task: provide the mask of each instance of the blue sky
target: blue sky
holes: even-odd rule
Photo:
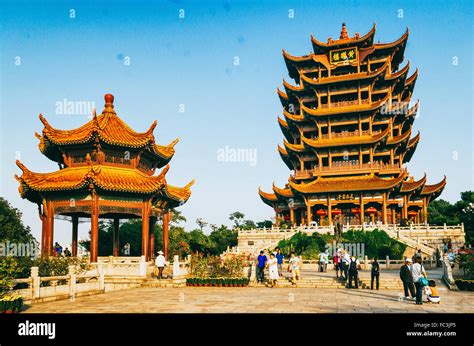
[[[357,31],[363,35],[377,22],[376,41],[390,42],[400,37],[409,26],[410,34],[405,56],[411,63],[411,73],[417,66],[420,71],[413,98],[421,100],[421,111],[413,130],[421,130],[421,140],[408,168],[417,180],[426,171],[429,183],[437,183],[447,174],[448,184],[441,197],[450,201],[457,200],[461,191],[472,189],[473,168],[472,85],[472,9],[470,1],[441,4],[425,1],[360,1],[154,1],[49,1],[42,2],[2,1],[1,24],[1,175],[0,194],[23,212],[25,222],[39,239],[40,227],[36,206],[20,198],[13,175],[21,173],[15,164],[15,155],[20,154],[21,160],[29,169],[39,172],[56,171],[57,165],[40,154],[34,132],[43,130],[37,114],[42,113],[54,127],[68,129],[77,127],[88,120],[87,115],[56,115],[56,103],[63,100],[95,102],[99,114],[103,107],[103,94],[114,93],[116,112],[137,131],[145,131],[155,118],[158,122],[155,134],[158,143],[167,144],[176,137],[180,137],[168,176],[168,183],[182,185],[196,178],[191,199],[181,210],[188,220],[186,227],[192,229],[198,216],[214,224],[229,223],[228,215],[237,210],[256,221],[273,216],[273,211],[260,201],[257,191],[259,186],[270,192],[272,181],[283,186],[290,173],[275,150],[283,138],[277,123],[281,108],[276,92],[287,72],[281,53],[282,47],[294,55],[308,54],[311,50],[310,33],[324,42],[328,36],[337,37],[344,21],[351,36]],[[219,162],[217,152],[226,146],[235,149],[257,150],[257,164]],[[56,221],[55,236],[62,243],[70,242],[70,223]],[[86,237],[88,224],[80,226],[80,237]],[[292,9],[295,18],[288,18]],[[237,56],[240,65],[234,65]]]

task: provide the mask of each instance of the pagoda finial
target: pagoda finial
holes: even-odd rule
[[[114,96],[111,94],[106,94],[104,95],[105,103],[105,110],[113,111],[114,107],[113,103],[114,101]]]
[[[340,36],[340,39],[347,39],[349,38],[348,35],[346,28],[346,24],[344,23],[342,23],[342,28]]]

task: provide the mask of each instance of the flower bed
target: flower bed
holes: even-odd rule
[[[23,299],[21,296],[15,295],[7,295],[0,298],[0,312],[3,313],[15,313],[19,312],[22,308],[24,303],[23,304]]]
[[[246,278],[217,278],[207,277],[205,278],[186,278],[186,286],[205,287],[241,287],[248,286],[250,280]]]
[[[455,283],[459,290],[464,291],[474,291],[474,280],[455,280]]]

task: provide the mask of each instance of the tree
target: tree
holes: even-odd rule
[[[37,241],[31,233],[29,226],[25,226],[21,220],[22,214],[18,209],[12,207],[5,199],[0,197],[0,242],[4,242],[8,241],[18,243],[23,243],[34,242],[36,246],[38,243]]]
[[[230,214],[229,219],[232,221],[234,221],[234,225],[237,229],[238,228],[241,226],[241,222],[244,218],[246,216],[242,213],[238,211],[234,212],[235,213]]]
[[[209,236],[210,240],[213,245],[210,252],[215,255],[219,255],[223,253],[228,247],[232,247],[237,245],[237,235],[238,235],[237,231],[229,229],[224,225],[222,225],[217,229],[213,230]]]
[[[197,221],[196,222],[200,228],[201,232],[202,232],[204,227],[208,225],[208,221],[207,223],[203,218],[199,218],[195,220]]]
[[[263,220],[265,221],[257,222],[256,224],[257,228],[272,228],[273,224],[271,220]]]
[[[428,224],[443,225],[444,223],[448,225],[456,225],[462,223],[464,224],[464,228],[466,235],[466,240],[472,242],[474,239],[474,191],[465,191],[460,194],[461,200],[457,201],[454,205],[444,200],[436,200],[430,203],[428,207]]]

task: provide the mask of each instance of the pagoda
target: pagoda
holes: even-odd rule
[[[420,132],[412,137],[412,128],[420,103],[410,103],[419,70],[409,75],[409,62],[402,64],[409,33],[408,29],[398,40],[388,44],[374,43],[375,26],[365,35],[356,34],[350,38],[344,23],[339,39],[330,38],[324,43],[311,36],[313,52],[304,56],[293,56],[283,50],[283,55],[292,83],[283,80],[284,91],[277,89],[283,109],[283,116],[277,119],[284,136],[283,146],[278,146],[279,153],[284,162],[292,172],[287,184],[282,187],[273,186],[273,194],[259,190],[261,199],[275,210],[276,224],[281,218],[292,225],[311,224],[317,222],[331,224],[337,217],[344,224],[361,224],[378,222],[396,224],[403,220],[418,223],[427,222],[427,205],[440,195],[446,183],[446,177],[439,183],[432,185],[426,184],[426,174],[418,180],[409,176],[405,165],[411,158],[420,139]]]
[[[154,225],[159,218],[163,221],[164,253],[168,257],[168,231],[173,209],[185,203],[191,195],[190,188],[194,181],[183,187],[176,187],[168,184],[166,178],[169,167],[169,163],[175,152],[174,147],[178,139],[166,146],[156,144],[153,132],[156,125],[156,120],[145,133],[134,132],[124,121],[119,118],[114,110],[114,95],[105,94],[105,109],[97,116],[94,110],[92,119],[81,127],[71,130],[60,130],[52,127],[40,113],[40,119],[44,126],[42,135],[35,134],[39,141],[39,148],[42,154],[59,165],[59,170],[51,173],[36,173],[29,170],[20,162],[16,162],[23,173],[20,177],[14,176],[20,182],[19,191],[21,196],[37,205],[42,224],[41,255],[51,256],[54,237],[54,217],[69,219],[72,223],[72,255],[77,256],[77,239],[79,218],[91,219],[90,262],[97,262],[98,252],[98,226],[99,218],[112,219],[114,225],[113,256],[119,256],[119,219],[142,218],[142,254],[148,261],[154,254]],[[155,175],[156,169],[162,169],[160,173]]]

